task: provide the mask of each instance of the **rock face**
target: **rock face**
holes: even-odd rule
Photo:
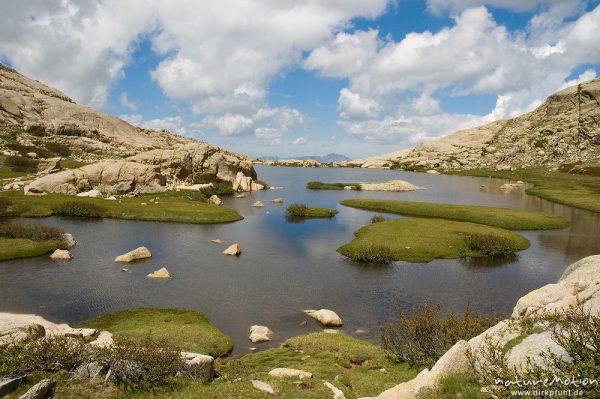
[[[154,150],[144,152],[127,159],[134,162],[155,167],[157,171],[169,181],[177,184],[184,182],[195,184],[223,181],[234,183],[236,176],[240,173],[245,176],[255,180],[257,176],[252,164],[243,156],[225,151],[208,143],[198,142],[194,142],[176,146],[174,149]],[[249,187],[241,191],[250,191]]]
[[[153,193],[165,191],[166,180],[151,166],[125,161],[103,161],[76,169],[68,170],[45,176],[35,180],[25,187],[26,192],[41,193],[52,193],[75,194],[88,192],[88,196],[96,195],[96,193],[123,194],[135,191],[142,193]]]
[[[517,321],[524,316],[565,311],[579,302],[592,314],[596,315],[600,314],[600,255],[585,258],[569,266],[556,284],[550,284],[533,291],[519,299],[513,311],[512,319],[502,321],[478,336],[467,341],[461,341],[456,344],[438,360],[431,370],[425,369],[412,380],[400,384],[380,394],[376,399],[414,399],[424,392],[437,389],[441,380],[450,375],[460,373],[473,373],[472,366],[477,370],[485,370],[490,368],[482,354],[487,340],[491,340],[502,347],[512,340],[518,339],[518,343],[508,350],[506,357],[509,367],[524,368],[528,362],[544,368],[544,358],[540,353],[551,353],[567,362],[572,360],[564,348],[557,344],[552,338],[550,331],[546,330],[543,323],[535,326],[544,331],[525,331],[519,327]],[[468,355],[473,357],[474,363],[469,362]]]
[[[598,160],[600,151],[600,79],[595,79],[560,91],[548,97],[544,104],[533,111],[513,119],[497,121],[484,126],[463,130],[437,140],[427,142],[411,150],[404,150],[380,156],[347,162],[347,165],[366,167],[394,167],[407,170],[458,169],[488,168],[502,170],[510,170],[520,167],[553,166],[580,161],[591,161]]]
[[[249,338],[252,343],[259,343],[266,342],[271,340],[272,332],[268,327],[264,326],[256,325],[250,326],[250,333]]]
[[[326,309],[321,309],[319,310],[305,310],[304,313],[318,321],[323,325],[327,327],[338,327],[343,325],[342,319],[333,311]]]
[[[122,263],[128,263],[137,260],[149,258],[152,256],[150,251],[145,247],[139,247],[134,250],[127,253],[119,256],[115,258],[115,262]]]

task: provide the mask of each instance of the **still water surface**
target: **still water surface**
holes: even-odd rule
[[[507,316],[518,298],[534,289],[557,280],[567,265],[585,256],[600,253],[600,215],[548,202],[521,192],[503,193],[498,188],[505,180],[427,174],[371,169],[311,169],[257,166],[259,178],[283,189],[254,193],[242,199],[226,198],[225,205],[236,208],[246,219],[232,224],[204,225],[108,220],[85,221],[54,217],[36,221],[57,226],[74,235],[79,244],[73,249],[74,260],[66,263],[52,261],[46,257],[0,262],[0,310],[38,314],[55,321],[76,322],[109,312],[136,307],[169,307],[195,309],[207,313],[214,324],[235,339],[234,356],[249,351],[248,328],[254,324],[268,325],[275,333],[275,340],[259,348],[278,345],[288,337],[320,329],[312,320],[305,328],[298,325],[305,319],[301,309],[326,308],[334,310],[344,319],[344,331],[351,334],[359,328],[369,331],[363,338],[378,341],[378,327],[395,315],[397,304],[408,310],[428,299],[442,302],[446,310],[461,310],[469,299],[476,310]],[[358,197],[488,205],[529,209],[562,216],[572,222],[565,230],[522,232],[531,242],[531,247],[511,260],[440,260],[425,264],[395,263],[386,267],[352,263],[335,252],[337,247],[353,238],[352,232],[368,223],[375,213],[339,206],[341,199]],[[390,193],[305,190],[305,182],[313,180],[333,182],[382,182],[392,179],[405,179],[427,189],[409,193]],[[340,213],[334,218],[291,223],[285,219],[285,206],[293,202],[337,209]],[[128,265],[129,273],[121,272],[123,265],[114,263],[114,257],[142,245],[152,250],[152,259]],[[165,266],[175,277],[169,281],[158,281],[145,278],[146,274]],[[221,255],[225,246],[238,241],[244,253],[238,258]],[[270,199],[283,196],[286,204],[271,204]],[[259,199],[266,208],[251,208],[251,204]],[[210,239],[223,239],[225,244],[212,244]]]

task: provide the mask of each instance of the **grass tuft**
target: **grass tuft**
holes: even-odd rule
[[[106,210],[102,207],[96,204],[87,202],[77,201],[67,201],[60,203],[53,206],[52,210],[55,215],[64,216],[75,217],[98,218],[103,216]]]

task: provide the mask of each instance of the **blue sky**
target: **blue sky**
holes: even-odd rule
[[[322,155],[334,151],[354,158],[393,151],[466,128],[521,114],[535,108],[550,94],[570,84],[594,78],[600,73],[600,46],[596,45],[600,24],[600,0],[350,0],[341,2],[257,0],[199,1],[86,0],[11,0],[0,3],[0,60],[27,75],[63,90],[74,99],[143,127],[171,130],[251,155]]]

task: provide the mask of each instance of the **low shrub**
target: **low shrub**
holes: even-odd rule
[[[9,198],[0,196],[0,214],[1,214],[7,211],[10,206],[12,205],[12,201]]]
[[[213,195],[224,196],[233,195],[235,192],[232,187],[231,183],[225,182],[218,182],[209,187],[205,188],[200,191],[207,198]]]
[[[373,245],[363,246],[359,248],[354,248],[349,252],[344,254],[355,261],[369,263],[388,263],[394,260],[393,251],[388,247],[384,245],[371,244]]]
[[[303,204],[293,203],[295,204],[290,204],[286,209],[286,215],[289,217],[306,217],[308,214],[308,209],[309,209],[307,205]]]
[[[80,217],[86,217],[91,218],[102,217],[105,211],[105,208],[95,204],[89,202],[79,201],[66,201],[61,203],[54,206],[52,210],[55,215],[65,216]]]
[[[69,147],[66,145],[60,143],[52,142],[48,142],[46,143],[45,144],[45,148],[50,151],[54,153],[63,157],[67,157],[71,155],[71,151]]]
[[[78,137],[85,136],[85,131],[75,126],[62,126],[55,130],[55,134],[66,136],[74,136]]]
[[[514,246],[508,239],[498,236],[486,234],[471,234],[466,237],[467,246],[470,250],[478,252],[490,257],[510,255],[514,253]]]
[[[23,145],[18,143],[8,143],[7,147],[18,152],[24,156],[29,153],[35,153],[38,157],[43,158],[50,158],[56,155],[52,152],[47,150],[47,149],[34,146]]]
[[[141,341],[137,341],[122,337],[117,337],[111,347],[104,352],[105,360],[110,366],[111,374],[118,382],[134,385],[142,385],[160,382],[175,376],[183,367],[183,360],[180,354],[180,350],[172,346],[166,341],[159,341],[148,336]]]
[[[47,135],[47,134],[44,127],[40,125],[32,125],[27,129],[27,133],[37,137],[43,137]]]
[[[311,181],[306,184],[306,189],[321,190],[344,190],[345,187],[352,187],[352,190],[361,190],[361,187],[359,183],[325,183],[318,181]]]
[[[9,156],[4,159],[4,164],[12,170],[18,172],[27,172],[29,173],[37,171],[39,161],[34,159],[22,156]]]
[[[11,238],[18,238],[27,239],[35,241],[58,240],[62,239],[64,232],[60,229],[53,227],[41,225],[27,225],[11,222],[6,222],[4,223],[0,223],[0,237]]]
[[[83,341],[73,339],[63,336],[47,336],[36,340],[32,339],[20,342],[16,342],[6,345],[0,346],[0,376],[18,376],[38,371],[53,372],[60,370],[72,370],[87,361],[92,357],[92,353],[86,347]]]
[[[371,217],[371,224],[376,223],[382,222],[388,219],[383,216],[379,215],[378,215]]]
[[[382,328],[380,334],[384,349],[396,360],[419,366],[431,366],[449,349],[460,340],[467,340],[481,333],[498,322],[498,318],[494,316],[485,316],[472,313],[469,303],[461,316],[453,311],[443,318],[441,304],[435,304],[431,301],[426,301],[416,309],[412,317],[408,317],[405,312],[399,309],[398,319]]]

